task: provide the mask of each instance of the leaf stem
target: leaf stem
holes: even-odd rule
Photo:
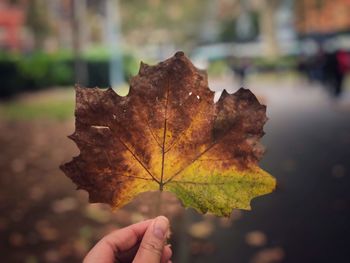
[[[157,194],[155,202],[156,206],[155,204],[154,214],[153,217],[157,217],[157,216],[161,215],[162,211],[162,201],[163,191],[161,190],[162,191],[158,191]]]
[[[164,120],[163,136],[162,147],[162,161],[161,172],[161,176],[159,186],[160,184],[160,191],[163,191],[163,181],[164,171],[165,153],[166,136],[167,128],[167,110],[168,106],[169,88],[169,83],[167,89],[165,105]]]

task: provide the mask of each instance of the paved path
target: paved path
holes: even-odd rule
[[[268,150],[260,165],[278,179],[278,188],[275,193],[253,200],[253,211],[241,213],[239,218],[230,226],[223,227],[220,220],[215,219],[216,229],[210,237],[201,242],[211,249],[204,250],[197,254],[193,251],[189,262],[202,262],[265,263],[269,262],[308,263],[349,262],[350,232],[350,91],[346,92],[342,98],[332,99],[321,87],[313,86],[299,80],[279,78],[266,81],[251,80],[247,84],[268,107],[268,115],[270,119],[265,129],[266,133],[263,142]],[[189,211],[189,217],[193,220],[200,219],[195,213]],[[191,242],[197,242],[192,237]]]

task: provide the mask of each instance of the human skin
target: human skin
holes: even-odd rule
[[[172,253],[170,245],[166,245],[166,241],[169,230],[169,222],[167,218],[163,216],[160,216],[153,219],[147,220],[112,232],[101,239],[88,253],[83,262],[86,263],[94,263],[98,262],[105,263],[112,263],[116,262],[121,263],[127,262],[142,263],[169,263]]]

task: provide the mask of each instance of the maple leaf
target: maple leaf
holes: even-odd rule
[[[88,191],[90,202],[105,202],[116,208],[123,206],[142,192],[158,190],[173,192],[186,207],[192,207],[204,213],[208,211],[217,215],[229,215],[233,208],[250,209],[251,198],[271,192],[275,186],[275,179],[259,167],[258,163],[264,151],[258,140],[264,135],[263,126],[266,121],[266,107],[260,104],[256,98],[249,90],[241,89],[231,95],[224,91],[218,102],[214,103],[214,93],[208,87],[206,74],[196,68],[182,52],[178,52],[173,57],[153,66],[141,63],[139,74],[132,79],[128,96],[123,97],[118,95],[111,89],[103,90],[96,88],[76,88],[76,131],[69,137],[77,144],[81,154],[61,167],[64,172],[81,189]]]

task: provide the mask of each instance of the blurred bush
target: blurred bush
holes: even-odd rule
[[[224,60],[214,60],[210,62],[207,70],[210,77],[219,77],[224,74],[231,71],[226,61]]]
[[[72,54],[66,53],[49,54],[43,53],[36,53],[24,56],[7,54],[0,54],[0,81],[1,85],[0,92],[0,97],[4,98],[12,96],[20,92],[42,89],[54,86],[69,86],[74,85],[74,59]],[[109,84],[109,58],[108,54],[102,52],[100,55],[96,54],[86,54],[83,58],[87,65],[89,75],[88,86],[94,86],[107,87]],[[138,64],[136,60],[131,54],[123,53],[124,71],[125,79],[129,79],[132,75],[137,74]]]
[[[295,70],[297,67],[297,57],[295,56],[281,56],[283,57],[278,57],[273,59],[271,58],[260,57],[252,59],[252,63],[257,70],[265,72],[266,71],[270,71],[291,70]]]
[[[70,67],[71,62],[69,58],[65,58],[61,56],[55,55],[50,55],[42,53],[37,53],[33,55],[19,60],[18,60],[17,64],[19,76],[20,74],[29,85],[28,86],[29,89],[34,89],[41,88],[54,85],[59,86],[70,85],[73,81],[73,74],[71,66]]]
[[[296,56],[283,56],[271,59],[273,58],[263,57],[259,57],[245,58],[247,61],[248,67],[256,72],[271,72],[288,71],[292,71],[297,69],[298,64],[298,60]],[[209,77],[219,77],[231,71],[233,67],[239,67],[241,62],[241,58],[235,58],[230,60],[229,58],[219,59],[211,60],[207,69]]]

